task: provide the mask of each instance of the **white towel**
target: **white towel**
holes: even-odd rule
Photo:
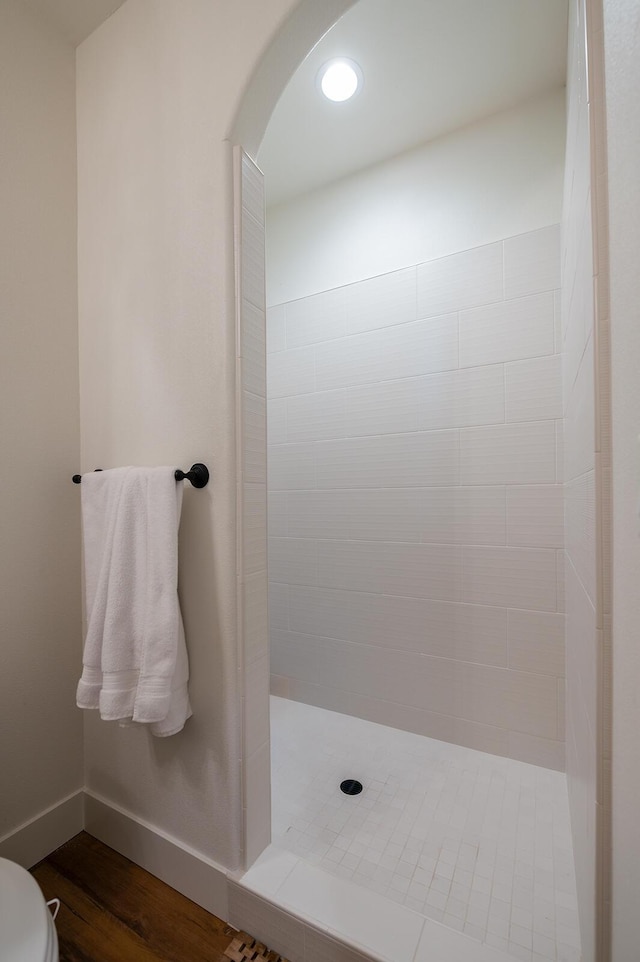
[[[82,676],[77,687],[77,706],[98,710],[104,720],[127,720],[149,724],[153,735],[168,736],[180,731],[191,714],[187,688],[188,661],[177,591],[178,564],[177,559],[178,531],[184,484],[175,482],[174,467],[147,468],[125,467],[83,474],[81,491],[83,528],[87,630],[84,649]]]

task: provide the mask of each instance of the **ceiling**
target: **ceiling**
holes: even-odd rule
[[[566,77],[567,0],[359,0],[314,48],[288,84],[273,113],[257,158],[265,174],[268,204],[274,205],[563,85]],[[330,103],[316,87],[317,70],[329,59],[340,56],[354,59],[363,70],[364,86],[351,101]]]
[[[80,43],[114,12],[123,4],[124,0],[28,0],[29,5],[53,25],[75,46]]]
[[[266,176],[267,201],[271,205],[282,202],[560,86],[566,81],[567,0],[359,0],[317,44],[292,78],[274,110],[257,158]],[[123,4],[124,0],[26,0],[76,46]],[[350,101],[332,104],[317,90],[317,71],[328,59],[341,56],[356,60],[364,74],[364,88]]]

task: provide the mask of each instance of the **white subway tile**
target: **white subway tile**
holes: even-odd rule
[[[341,438],[347,436],[345,412],[346,408],[346,392],[342,390],[317,393],[288,398],[286,402],[287,408],[287,440],[291,442]]]
[[[503,299],[503,263],[502,242],[443,257],[420,265],[417,269],[418,317],[426,317],[474,307]]]
[[[461,600],[470,603],[509,606],[537,610],[556,611],[556,552],[550,549],[479,546],[463,546],[463,588]]]
[[[246,759],[245,770],[245,789],[244,793],[245,811],[245,863],[251,865],[271,841],[270,745],[267,739],[253,755]]]
[[[289,628],[289,597],[290,585],[283,584],[271,581],[268,586],[268,603],[269,625],[271,629],[277,628],[285,630]]]
[[[446,618],[442,619],[450,632],[443,631],[443,646],[448,652],[447,657],[453,657],[468,662],[499,666],[504,665],[504,647],[506,612],[504,608],[463,604],[455,604],[453,613],[448,612]],[[426,651],[425,653],[444,656],[444,651]],[[442,615],[442,605],[439,611]]]
[[[296,681],[322,685],[331,688],[340,687],[343,691],[366,693],[370,680],[374,683],[371,693],[378,697],[384,691],[382,679],[375,680],[374,669],[383,663],[384,651],[364,645],[354,645],[331,639],[291,631],[287,632],[278,631],[274,633],[273,646],[274,669],[278,673],[288,671]],[[335,685],[335,677],[339,678],[339,686]]]
[[[566,414],[569,400],[588,341],[588,335],[585,330],[583,299],[578,289],[567,307],[568,321],[563,350],[563,409]]]
[[[256,307],[264,311],[265,306],[265,269],[264,246],[264,225],[257,220],[247,209],[243,206],[241,217],[242,243],[241,247],[242,263],[241,267],[242,287],[242,296]]]
[[[269,656],[266,654],[245,666],[244,677],[244,745],[245,757],[250,756],[260,748],[269,739]]]
[[[452,601],[460,600],[461,576],[461,547],[454,545],[436,545],[398,544],[375,542],[325,542],[318,542],[318,584],[322,586],[388,594],[392,594]]]
[[[565,416],[564,446],[565,450],[565,480],[570,481],[581,476],[595,468],[595,418],[593,341],[590,337],[581,361],[575,381],[569,393]]]
[[[557,696],[556,681],[555,677],[480,666],[474,666],[462,662],[455,664],[461,677],[458,686],[458,702],[460,715],[473,720],[546,738],[555,738],[557,730]]]
[[[281,304],[267,308],[266,315],[266,337],[267,353],[270,354],[286,350],[285,304]]]
[[[461,312],[459,321],[460,327],[460,367],[466,367],[510,361],[552,354],[554,350],[554,326],[553,293],[543,293],[501,302]]]
[[[242,190],[242,204],[253,216],[259,224],[263,225],[265,217],[264,178],[262,173],[249,157],[243,152],[241,166]]]
[[[508,753],[510,757],[521,760],[533,765],[562,772],[565,772],[565,746],[564,739],[559,740],[548,738],[543,738],[533,735],[509,731],[509,746]],[[534,956],[534,962],[538,962],[543,956]],[[555,942],[549,940],[552,945],[555,950]],[[536,934],[534,931],[534,946]]]
[[[365,695],[293,680],[287,689],[289,694],[280,697],[290,697],[302,702],[365,719],[397,729],[425,735],[432,738],[499,755],[508,755],[508,734],[506,730],[473,722],[463,718],[434,712]]]
[[[589,568],[595,575],[593,529],[586,517],[592,513],[587,506],[586,479],[595,466],[596,435],[594,390],[595,376],[592,333],[594,314],[593,278],[594,274],[589,161],[590,149],[589,124],[592,107],[586,89],[583,22],[575,22],[576,15],[582,20],[583,5],[571,5],[571,34],[575,37],[568,75],[568,112],[567,151],[573,158],[566,177],[563,225],[563,284],[562,293],[564,429],[564,473],[558,476],[565,479],[565,522],[566,552],[558,551],[558,611],[565,608],[565,571],[566,579],[567,767],[580,913],[587,919],[595,902],[595,877],[598,873],[598,834],[595,823],[597,791],[597,743],[602,720],[595,717],[600,698],[598,635],[596,628],[596,611],[583,582],[591,580]],[[595,958],[592,925],[584,932],[583,957]],[[578,958],[580,953],[565,946],[559,957]],[[587,565],[579,576],[576,565]]]
[[[316,384],[318,390],[327,390],[448,370],[457,367],[457,315],[447,315],[353,336],[343,339],[316,345]]]
[[[302,680],[313,676],[316,664],[318,664],[318,680],[324,679],[327,670],[318,654],[320,639],[314,639],[310,636],[290,631],[274,629],[271,634],[271,660],[272,678],[293,678]]]
[[[241,333],[242,383],[244,389],[262,397],[266,395],[266,347],[265,312],[255,306],[244,298],[242,302]]]
[[[421,502],[414,514],[415,521],[419,525],[420,541],[433,543],[506,544],[505,488],[501,487],[488,487],[472,486],[451,488],[428,488],[420,491]]]
[[[342,337],[347,333],[346,324],[346,297],[344,288],[338,288],[289,302],[285,306],[286,332],[286,345],[288,349],[304,346]]]
[[[456,484],[459,476],[458,459],[458,436],[456,431],[392,435],[322,442],[318,447],[316,472],[318,488],[397,487]]]
[[[593,260],[591,240],[590,207],[587,206],[585,223],[580,225],[580,236],[574,273],[567,275],[573,279],[563,292],[563,312],[566,318],[566,326],[563,357],[564,371],[565,405],[567,396],[573,385],[586,347],[593,330],[594,324]]]
[[[565,670],[564,637],[565,619],[563,614],[553,612],[510,609],[507,616],[509,667],[513,669],[550,674],[564,678]]]
[[[265,570],[246,576],[242,588],[243,610],[244,647],[244,659],[247,664],[268,653],[267,593],[267,574]]]
[[[556,420],[556,480],[560,482],[564,481],[565,470],[564,463],[565,458],[564,445],[564,420]]]
[[[243,549],[243,570],[246,576],[266,569],[267,555],[267,520],[266,497],[266,485],[257,483],[244,483],[242,487],[243,495],[242,527]]]
[[[554,290],[554,324],[555,336],[554,349],[556,353],[562,353],[563,346],[562,325],[562,305],[561,290]]]
[[[288,493],[287,516],[287,532],[289,537],[319,539],[418,542],[420,538],[419,518],[423,495],[419,489],[386,488],[378,489],[292,491]]]
[[[507,611],[503,608],[459,604],[346,590],[298,586],[290,586],[290,628],[294,631],[380,647],[411,650],[435,656],[506,667],[506,635]]]
[[[419,422],[421,430],[434,430],[505,422],[504,365],[492,365],[432,375],[417,379],[417,387],[419,403]]]
[[[570,482],[565,485],[566,549],[577,574],[595,607],[597,597],[596,572],[596,517],[595,472],[591,471],[584,475]]]
[[[570,560],[566,567],[566,669],[569,703],[567,707],[572,719],[576,718],[576,701],[582,702],[588,718],[590,733],[597,733],[597,719],[599,667],[600,653],[598,649],[598,632],[596,628],[596,612],[592,601],[589,597]],[[587,732],[576,733],[576,737],[587,738]],[[591,746],[595,756],[595,742]],[[593,736],[589,734],[589,742]]]
[[[243,425],[242,438],[242,471],[244,480],[254,482],[266,482],[266,403],[264,398],[243,391],[242,406]]]
[[[507,540],[510,545],[519,546],[562,547],[564,543],[564,509],[563,486],[550,484],[548,485],[526,485],[508,486],[507,491]]]
[[[267,394],[269,398],[312,393],[315,389],[315,348],[311,346],[293,350],[289,350],[269,355],[267,367]]]
[[[293,632],[275,632],[274,647],[277,674],[288,666],[294,679],[291,696],[295,697],[299,682],[334,688],[337,675],[342,691],[395,703],[398,707],[423,709],[427,704],[430,711],[500,728],[515,730],[547,738],[555,738],[557,729],[557,690],[555,677],[516,671],[425,655],[414,652],[378,648]]]
[[[347,435],[357,437],[419,431],[418,400],[419,380],[414,378],[373,383],[347,389],[346,394],[346,421]]]
[[[348,528],[353,500],[349,492],[308,490],[309,491],[289,491],[287,495],[286,528],[288,537],[308,539],[340,539],[349,538],[351,534]]]
[[[269,575],[274,677],[281,680],[288,694],[349,712],[353,708],[379,721],[466,743],[559,767],[557,676],[562,670],[562,598],[556,569],[562,543],[560,375],[556,343],[559,312],[558,281],[551,288],[553,231],[540,231],[505,241],[504,279],[502,242],[272,308],[268,311],[269,378]],[[265,653],[263,588],[256,582],[244,599],[245,658],[256,663]],[[250,477],[261,481],[257,433],[260,411],[252,405],[243,438]],[[243,353],[252,358],[245,371],[259,385],[259,332]],[[249,304],[247,311],[255,328],[260,314]]]
[[[287,494],[283,491],[273,491],[268,488],[268,533],[269,537],[286,537],[286,522]]]
[[[348,667],[350,676],[354,674],[355,668],[353,661],[348,665],[344,664],[345,659],[341,656],[346,647],[342,644],[328,639],[291,631],[275,630],[272,635],[271,646],[271,657],[272,671],[279,677],[290,676],[290,680],[309,681],[334,687],[336,682],[331,680],[331,670],[327,662],[327,656],[336,657],[333,666],[342,687],[348,690],[352,688],[352,679],[346,672]]]
[[[516,421],[554,419],[562,417],[562,405],[561,358],[559,354],[545,357],[512,362],[505,364],[506,408],[506,421]]]
[[[269,446],[287,442],[286,420],[287,399],[283,398],[271,398],[267,404],[267,440]]]
[[[314,585],[318,583],[318,546],[315,541],[298,539],[280,538],[270,536],[268,542],[268,567],[269,581],[290,584]]]
[[[288,677],[277,675],[272,672],[270,679],[270,688],[271,694],[281,698],[285,698],[288,699],[293,697],[291,691],[290,679]]]
[[[567,561],[565,550],[557,550],[556,555],[557,596],[557,612],[565,612],[565,569]]]
[[[558,224],[509,238],[504,241],[504,270],[505,298],[513,298],[534,293],[552,290],[560,287],[560,229]]]
[[[558,738],[562,740],[564,748],[564,742],[566,731],[566,677],[558,677],[557,682],[558,714]]]
[[[555,482],[556,471],[555,458],[555,425],[553,421],[514,423],[501,425],[460,429],[460,478],[462,484],[542,483]]]
[[[268,483],[271,490],[311,488],[315,487],[315,477],[316,473],[315,460],[316,447],[312,442],[307,443],[275,445],[270,446],[268,461]]]
[[[416,268],[412,267],[370,278],[345,287],[348,333],[359,333],[413,321],[417,319]]]

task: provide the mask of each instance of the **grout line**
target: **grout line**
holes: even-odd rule
[[[357,648],[375,651],[401,653],[417,657],[420,661],[427,660],[452,663],[458,665],[487,668],[497,672],[557,679],[567,677],[553,672],[512,667],[508,664],[498,664],[494,662],[470,661],[464,658],[456,658],[411,648],[394,648],[346,639],[331,635],[317,634],[295,629],[275,629],[282,631],[287,631],[291,634],[313,639],[319,642],[331,641],[339,643],[347,648]],[[473,723],[527,735],[549,739],[551,736],[542,735],[480,721],[460,715],[452,715],[448,713],[405,703],[361,692],[354,692],[359,696],[373,701],[397,705],[411,710],[457,718]],[[339,685],[321,684],[292,676],[286,676],[297,682],[329,690],[335,689],[339,691],[350,692],[349,688],[343,688]],[[556,611],[543,612],[543,614],[558,614]]]

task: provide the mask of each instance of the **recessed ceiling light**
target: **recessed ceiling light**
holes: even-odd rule
[[[335,102],[342,102],[351,98],[362,86],[362,72],[359,66],[354,61],[344,58],[332,60],[322,66],[318,75],[318,80],[320,88],[326,97]]]

